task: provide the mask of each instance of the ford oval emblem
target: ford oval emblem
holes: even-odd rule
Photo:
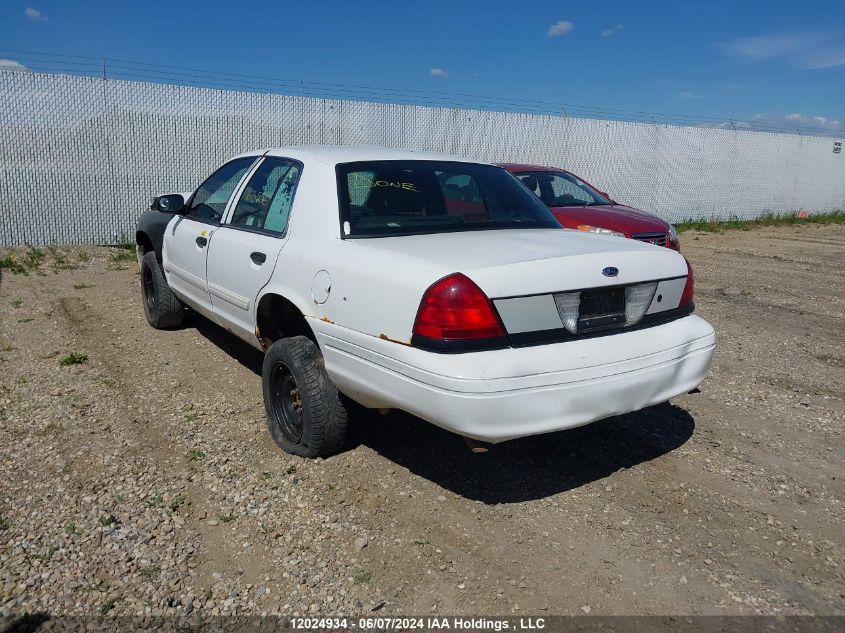
[[[618,268],[614,267],[605,267],[602,271],[602,275],[609,277],[615,277],[617,276],[619,272]]]

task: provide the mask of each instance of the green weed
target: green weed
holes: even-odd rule
[[[799,217],[797,213],[777,215],[770,212],[765,213],[757,219],[749,220],[734,218],[722,220],[715,218],[688,219],[674,225],[679,234],[691,230],[719,233],[727,229],[740,230],[751,230],[758,227],[771,226],[784,226],[802,224],[845,224],[845,211],[838,210],[828,213],[809,214],[804,218]]]
[[[63,357],[59,361],[60,366],[68,366],[72,365],[83,364],[87,362],[88,358],[87,354],[73,352]]]

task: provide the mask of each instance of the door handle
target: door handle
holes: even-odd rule
[[[195,241],[198,246],[202,248],[206,246],[208,241],[206,237],[200,236],[198,236]]]
[[[266,254],[261,252],[252,252],[250,255],[251,260],[256,264],[259,265],[263,264],[266,260]]]

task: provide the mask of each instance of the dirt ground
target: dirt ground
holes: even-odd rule
[[[682,244],[696,271],[697,311],[717,329],[717,351],[710,376],[699,391],[653,408],[573,430],[499,445],[486,455],[471,455],[461,439],[402,413],[357,418],[348,450],[328,460],[307,461],[281,453],[265,430],[257,352],[197,316],[179,331],[155,332],[143,320],[136,264],[111,249],[55,249],[28,274],[4,273],[0,287],[0,582],[0,615],[39,611],[85,614],[271,613],[488,614],[844,614],[843,420],[845,416],[845,226],[806,226],[682,235]]]

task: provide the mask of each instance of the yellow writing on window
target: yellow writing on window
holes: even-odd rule
[[[349,180],[349,189],[368,189],[376,187],[388,187],[397,188],[416,193],[420,193],[414,183],[408,182],[384,180],[372,180],[368,177],[356,174],[351,174]]]

